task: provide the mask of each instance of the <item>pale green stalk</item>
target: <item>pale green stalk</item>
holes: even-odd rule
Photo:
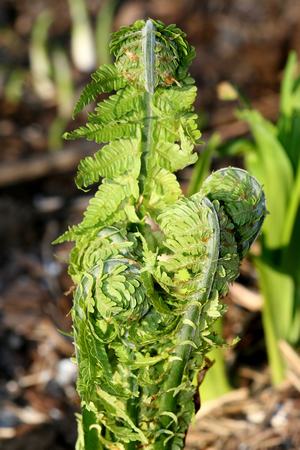
[[[45,100],[49,100],[53,99],[55,92],[53,83],[51,79],[51,67],[50,60],[47,49],[47,41],[49,28],[52,22],[52,16],[49,11],[46,10],[38,16],[33,26],[31,38],[29,54],[30,60],[30,69],[31,69],[33,85],[35,90],[41,99]]]
[[[10,102],[18,104],[20,100],[21,100],[23,88],[25,81],[26,77],[26,73],[24,70],[20,69],[14,69],[10,74],[4,86],[4,95],[6,99]]]
[[[145,181],[147,177],[147,165],[151,157],[152,135],[153,126],[152,109],[151,105],[154,91],[155,69],[155,28],[151,20],[148,20],[142,30],[142,50],[144,70],[144,86],[145,90],[144,99],[144,107],[145,111],[144,126],[142,132],[141,164],[141,170],[139,182],[141,194],[142,192],[143,194]]]

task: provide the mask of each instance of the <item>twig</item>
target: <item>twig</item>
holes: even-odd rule
[[[195,417],[195,421],[196,421],[205,416],[215,409],[219,408],[225,404],[236,401],[240,401],[244,400],[248,398],[249,392],[247,388],[242,388],[227,393],[220,397],[216,399],[209,401],[202,406],[201,407],[201,408],[197,413]]]
[[[84,150],[82,147],[67,149],[53,153],[49,153],[42,156],[30,158],[12,163],[5,163],[0,166],[0,186],[5,186],[35,179],[54,173],[63,173],[74,170],[76,166],[83,157],[91,154],[90,146],[85,146]]]
[[[298,379],[300,376],[300,357],[295,351],[286,341],[282,340],[279,342],[279,346],[283,356],[291,370],[298,376]]]

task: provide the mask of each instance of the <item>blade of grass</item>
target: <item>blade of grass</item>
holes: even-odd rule
[[[290,241],[296,219],[296,216],[299,208],[300,202],[300,158],[299,162],[296,178],[292,189],[285,219],[285,222],[283,230],[283,234],[282,239],[283,245],[287,245]],[[299,142],[300,144],[300,139]]]
[[[56,92],[56,98],[59,116],[69,118],[71,114],[73,109],[74,97],[74,89],[71,68],[67,57],[65,53],[62,49],[57,48],[53,53],[53,61],[54,73]]]
[[[296,52],[292,51],[289,55],[281,85],[280,104],[280,116],[278,122],[278,133],[279,139],[286,150],[295,171],[297,170],[298,163],[300,155],[299,152],[300,130],[300,114],[299,110],[300,106],[300,85],[299,87],[300,78],[296,79],[298,64]]]
[[[280,116],[276,126],[264,119],[256,110],[243,109],[237,116],[248,122],[255,141],[240,139],[224,144],[220,147],[221,154],[226,155],[244,154],[247,169],[257,177],[264,185],[269,213],[263,228],[262,254],[255,258],[255,264],[258,272],[260,285],[264,297],[263,320],[267,349],[273,382],[278,383],[284,378],[285,368],[278,345],[280,339],[284,339],[293,344],[299,343],[300,337],[300,260],[299,256],[300,234],[300,154],[299,150],[300,140],[300,78],[296,78],[298,63],[295,51],[290,53],[281,85],[280,110]]]
[[[53,62],[57,109],[57,115],[50,126],[48,134],[48,146],[50,150],[58,150],[62,148],[62,135],[65,130],[68,120],[68,119],[72,113],[74,98],[74,89],[71,70],[69,62],[65,53],[62,49],[58,48],[53,51]]]
[[[283,81],[282,79],[280,94],[280,104],[279,106],[281,114],[288,117],[292,115],[294,105],[293,92],[295,73],[297,65],[297,55],[295,51],[291,51],[289,54],[286,66],[284,72]]]
[[[285,366],[278,346],[279,340],[283,338],[287,340],[289,336],[292,316],[293,316],[294,300],[294,284],[292,279],[289,275],[283,274],[270,267],[270,265],[264,263],[260,258],[256,258],[255,262],[258,272],[262,293],[264,298],[263,311],[263,322],[269,360],[271,371],[272,380],[274,384],[280,383],[284,377]]]

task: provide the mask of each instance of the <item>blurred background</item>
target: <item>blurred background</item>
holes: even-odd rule
[[[66,450],[74,448],[76,436],[75,414],[79,406],[75,389],[76,367],[71,360],[73,350],[69,312],[72,304],[72,286],[67,274],[68,243],[54,248],[50,243],[71,224],[78,222],[91,194],[84,194],[76,189],[73,179],[79,160],[96,149],[97,145],[85,142],[63,142],[62,132],[85,122],[85,112],[71,122],[72,109],[81,89],[89,79],[89,75],[99,64],[111,62],[107,47],[111,32],[140,18],[153,17],[168,23],[175,23],[184,30],[198,54],[190,69],[199,89],[196,107],[204,143],[198,147],[199,162],[178,174],[185,193],[194,193],[210,170],[229,165],[245,167],[264,184],[270,213],[259,241],[254,244],[251,255],[242,264],[240,278],[233,284],[225,301],[229,306],[225,320],[216,326],[229,344],[238,335],[241,339],[238,343],[210,356],[215,362],[201,388],[202,408],[187,437],[186,449],[229,450],[300,449],[300,360],[298,352],[300,337],[300,87],[297,55],[300,51],[300,3],[293,0],[71,0],[0,0],[0,134],[1,138],[0,169],[0,227],[1,251],[0,276],[0,450]]]

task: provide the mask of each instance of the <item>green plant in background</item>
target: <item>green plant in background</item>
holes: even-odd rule
[[[71,113],[72,113],[74,98],[74,88],[70,64],[66,54],[63,49],[57,48],[52,52],[53,71],[56,95],[55,95],[57,107],[57,114],[50,127],[48,133],[48,144],[50,150],[57,150],[62,148],[62,134],[66,127]]]
[[[281,87],[279,119],[275,125],[268,121],[256,110],[249,108],[241,108],[237,114],[240,119],[248,122],[252,135],[252,139],[238,139],[220,146],[220,153],[233,154],[244,154],[246,168],[263,184],[268,202],[269,213],[264,224],[261,244],[261,254],[253,259],[258,272],[260,285],[264,299],[263,314],[263,322],[273,383],[278,383],[284,378],[285,369],[279,346],[281,340],[285,340],[294,345],[299,344],[300,338],[300,214],[299,210],[300,200],[300,79],[297,75],[298,64],[295,52],[291,52],[285,70]]]
[[[33,26],[29,51],[30,61],[30,66],[31,70],[33,87],[40,98],[47,101],[53,99],[55,90],[51,76],[52,72],[50,60],[48,54],[47,43],[49,28],[52,22],[52,16],[48,9],[39,14]]]
[[[63,49],[59,48],[48,50],[49,34],[49,29],[52,22],[52,14],[48,11],[44,11],[37,17],[32,30],[30,49],[30,67],[33,86],[36,93],[41,99],[50,103],[56,103],[57,107],[57,113],[48,130],[48,145],[50,150],[59,150],[62,146],[62,135],[70,116],[74,99],[74,88],[70,64],[66,53]]]
[[[62,146],[61,136],[71,114],[74,97],[74,88],[70,63],[66,51],[60,48],[48,50],[49,31],[52,21],[52,14],[47,10],[38,15],[32,30],[30,49],[30,65],[33,87],[39,97],[43,100],[56,102],[57,108],[57,114],[49,128],[48,137],[48,145],[50,150],[59,150]],[[71,34],[71,55],[75,67],[82,71],[90,71],[96,65],[96,52],[95,47],[97,47],[97,58],[100,63],[111,63],[111,58],[108,48],[109,38],[112,27],[113,15],[116,5],[116,1],[104,1],[97,16],[95,36],[89,20],[87,8],[85,2],[81,0],[70,0],[69,5],[72,25]],[[22,73],[15,71],[6,84],[6,97],[10,100],[15,101],[20,97],[24,77]]]
[[[26,71],[20,68],[16,68],[12,70],[7,79],[4,86],[4,96],[9,102],[18,104],[22,98],[23,90],[24,85],[26,81]]]
[[[228,291],[228,283],[237,277],[241,260],[259,231],[265,216],[264,195],[258,182],[245,171],[233,168],[223,169],[206,178],[200,191],[186,199],[173,172],[195,162],[194,145],[200,136],[193,107],[197,89],[187,71],[195,52],[185,39],[185,34],[174,25],[167,26],[150,18],[147,22],[141,20],[114,33],[110,47],[116,63],[103,65],[93,74],[91,83],[86,86],[75,108],[75,114],[102,93],[116,92],[97,104],[86,125],[66,134],[66,139],[83,138],[106,144],[91,157],[84,158],[79,165],[75,183],[83,190],[103,179],[95,195],[91,200],[80,224],[71,227],[55,242],[76,241],[70,256],[69,272],[76,285],[72,312],[75,349],[79,372],[77,386],[81,399],[82,413],[78,418],[77,450],[118,449],[182,449],[187,428],[195,411],[194,398],[197,393],[199,372],[205,363],[204,358],[208,351],[223,343],[213,329],[213,324],[226,310],[218,299]]]
[[[115,9],[117,4],[117,0],[105,0],[101,3],[101,7],[97,16],[96,28],[95,33],[96,46],[97,58],[98,64],[108,64],[112,62],[111,55],[109,51],[109,45],[110,35],[113,28],[113,22]]]

